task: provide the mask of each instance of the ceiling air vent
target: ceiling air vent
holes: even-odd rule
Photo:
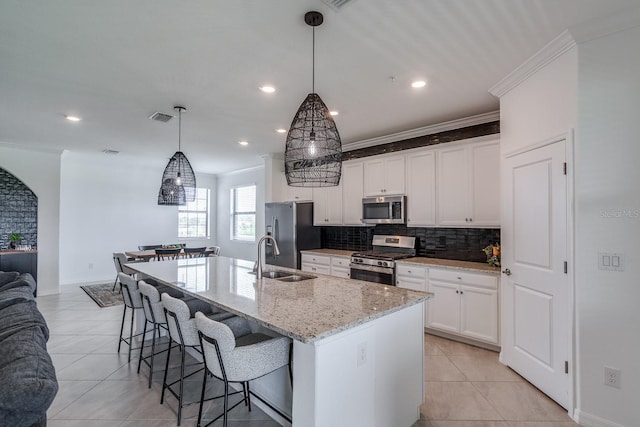
[[[171,120],[174,116],[164,113],[159,112],[155,112],[150,116],[148,117],[152,120],[163,122],[167,122]]]
[[[335,11],[337,11],[348,3],[349,3],[354,0],[321,0]]]
[[[105,154],[111,155],[115,155],[119,154],[119,151],[115,150],[108,149],[104,149],[101,151]]]

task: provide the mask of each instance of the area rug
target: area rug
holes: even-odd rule
[[[101,307],[109,307],[123,304],[122,294],[117,290],[112,292],[113,283],[106,283],[108,284],[85,285],[80,287]]]

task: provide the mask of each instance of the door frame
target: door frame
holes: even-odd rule
[[[567,341],[568,345],[567,357],[569,362],[568,377],[568,404],[567,411],[570,417],[577,422],[575,389],[577,384],[578,360],[576,350],[577,346],[577,333],[576,328],[577,322],[575,306],[575,200],[574,196],[575,190],[575,160],[574,156],[575,150],[575,131],[572,127],[566,132],[541,140],[531,143],[522,148],[502,153],[501,158],[502,162],[506,159],[550,145],[565,140],[565,160],[567,164],[566,197],[567,232],[566,236],[567,258],[568,265],[567,272],[567,283],[569,287],[568,304],[569,320]],[[502,351],[499,358],[503,363]],[[504,311],[501,306],[500,312]]]

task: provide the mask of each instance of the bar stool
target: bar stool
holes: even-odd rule
[[[227,426],[228,412],[243,402],[251,409],[249,382],[279,369],[290,364],[290,348],[291,340],[286,337],[274,337],[259,333],[251,333],[238,338],[226,324],[211,319],[200,313],[196,313],[195,321],[203,353],[206,371],[216,378],[224,382],[224,395],[205,400],[205,392],[208,373],[204,375],[197,427],[201,426],[203,403],[208,400],[224,397],[224,412],[209,423],[205,427],[223,417],[223,426]],[[242,383],[244,398],[229,408],[228,397],[241,391],[229,393],[229,383]],[[240,319],[246,322],[248,328],[248,322],[244,319]]]
[[[130,362],[131,356],[133,338],[141,335],[143,333],[133,334],[133,328],[135,315],[135,311],[143,309],[141,297],[137,285],[136,280],[132,277],[122,272],[118,274],[118,279],[121,285],[121,291],[123,296],[124,306],[123,314],[120,333],[120,337],[118,347],[118,352],[119,354],[123,342],[129,346],[128,355],[128,362]],[[131,309],[131,316],[130,329],[128,338],[123,337],[124,326],[127,309]]]
[[[168,349],[160,404],[164,402],[165,391],[169,391],[178,401],[177,425],[180,426],[182,408],[198,401],[183,403],[184,389],[184,380],[189,377],[203,370],[204,366],[195,371],[185,375],[185,356],[187,348],[191,348],[201,354],[202,352],[194,319],[186,302],[163,293],[161,299],[170,336],[172,342]],[[221,322],[227,322],[237,336],[242,336],[251,332],[235,325],[237,317],[230,313],[222,311],[206,315],[199,312],[202,316],[211,318]],[[171,350],[177,346],[181,352],[181,361],[180,378],[168,384],[167,379]],[[171,388],[178,382],[179,391],[177,392]]]

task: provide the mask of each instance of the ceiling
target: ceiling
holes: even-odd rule
[[[163,123],[147,119],[154,111],[175,114],[172,107],[178,103],[188,108],[182,119],[182,148],[197,171],[217,174],[261,164],[263,154],[284,151],[286,134],[275,133],[276,128],[288,128],[299,105],[311,90],[311,30],[303,21],[304,12],[315,9],[325,14],[324,24],[316,29],[315,89],[329,108],[341,112],[335,119],[344,144],[496,110],[499,102],[487,90],[566,28],[631,8],[637,0],[352,0],[336,11],[320,0],[113,0],[98,2],[82,0],[3,0],[0,6],[0,143],[39,149],[100,153],[104,148],[163,164],[177,149],[178,119]],[[417,78],[429,82],[424,89],[411,89],[410,83]],[[268,95],[258,89],[267,83],[276,87],[276,92]],[[64,119],[64,115],[79,115],[83,120],[75,124]],[[249,146],[238,145],[239,140],[249,141]]]

